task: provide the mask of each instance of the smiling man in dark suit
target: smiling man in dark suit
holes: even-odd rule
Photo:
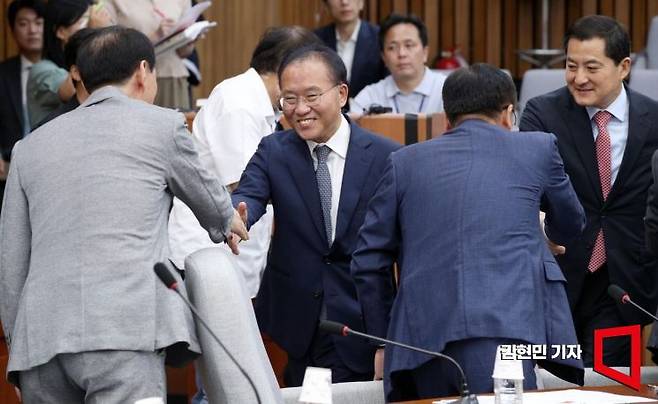
[[[650,319],[633,308],[616,304],[606,293],[609,284],[614,283],[627,290],[636,302],[651,311],[655,311],[658,298],[657,258],[646,250],[643,222],[648,188],[651,182],[651,156],[658,146],[658,103],[626,87],[624,81],[630,73],[630,41],[627,31],[615,20],[605,16],[594,15],[580,18],[567,32],[564,39],[566,54],[566,86],[553,92],[530,100],[524,111],[520,126],[521,130],[537,130],[555,133],[558,139],[559,150],[580,201],[587,215],[587,226],[581,238],[565,246],[567,251],[557,259],[568,281],[568,295],[586,366],[592,366],[594,329],[645,323]],[[614,338],[604,340],[603,361],[607,366],[628,366],[630,362],[630,338]]]
[[[314,32],[327,46],[337,51],[346,66],[347,72],[347,80],[349,84],[349,97],[353,98],[367,85],[377,82],[385,77],[388,72],[380,56],[379,37],[379,27],[359,18],[359,14],[364,6],[364,0],[325,0],[326,5],[333,19],[333,23],[318,29]]]
[[[264,214],[267,203],[271,201],[275,214],[275,227],[266,268],[256,302],[256,314],[260,328],[287,352],[289,361],[285,377],[287,386],[301,385],[306,366],[331,368],[334,382],[372,380],[374,347],[363,341],[337,338],[316,330],[320,319],[336,320],[363,331],[355,287],[350,276],[350,259],[355,247],[357,231],[363,222],[366,208],[388,155],[400,146],[389,140],[366,131],[349,121],[340,113],[347,100],[346,69],[337,54],[323,45],[314,45],[295,50],[284,59],[279,69],[282,111],[294,129],[275,133],[262,139],[256,152],[248,164],[232,197],[234,203],[247,202],[249,227]]]

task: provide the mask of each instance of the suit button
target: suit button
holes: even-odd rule
[[[314,292],[313,296],[315,299],[319,299],[322,295],[322,291],[317,291],[315,292]]]
[[[324,258],[323,256],[323,262],[328,265],[332,263],[329,257],[325,256]]]

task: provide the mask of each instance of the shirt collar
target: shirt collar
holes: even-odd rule
[[[414,93],[418,93],[426,96],[430,96],[432,91],[432,86],[433,78],[432,73],[428,67],[425,67],[423,78],[417,87],[413,91]],[[386,78],[385,85],[385,93],[388,98],[392,97],[402,92],[397,85],[393,78],[391,74]]]
[[[353,32],[346,42],[352,42],[356,43],[361,24],[361,20],[359,19],[355,28]],[[337,29],[334,29],[335,33],[336,41],[337,43],[342,42],[343,42],[339,34]]]
[[[626,91],[623,85],[619,95],[617,97],[605,110],[607,111],[620,122],[624,122],[627,118],[628,104],[628,100]],[[586,107],[586,109],[590,119],[591,120],[597,112],[601,111],[601,109],[594,107]]]
[[[21,65],[21,69],[22,71],[30,69],[33,65],[34,63],[32,62],[23,55],[21,53],[20,57]]]
[[[346,118],[341,113],[341,123],[339,127],[332,137],[324,144],[330,148],[335,153],[339,155],[342,159],[346,158],[350,137],[350,125]],[[312,156],[314,148],[319,144],[308,139],[306,142]]]

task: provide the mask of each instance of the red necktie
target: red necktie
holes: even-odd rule
[[[606,200],[611,188],[611,148],[610,139],[607,126],[613,115],[607,111],[602,110],[596,113],[593,118],[598,130],[598,135],[596,141],[596,153],[602,193],[604,201]],[[600,268],[606,261],[605,239],[604,238],[603,229],[601,228],[598,233],[589,263],[588,270],[593,272]]]

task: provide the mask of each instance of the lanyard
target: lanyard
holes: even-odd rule
[[[393,101],[396,113],[400,113],[400,109],[397,100],[397,95],[400,93],[396,93],[393,97]],[[424,94],[421,94],[422,98],[418,109],[418,113],[421,113],[424,103],[424,101],[426,97]]]

